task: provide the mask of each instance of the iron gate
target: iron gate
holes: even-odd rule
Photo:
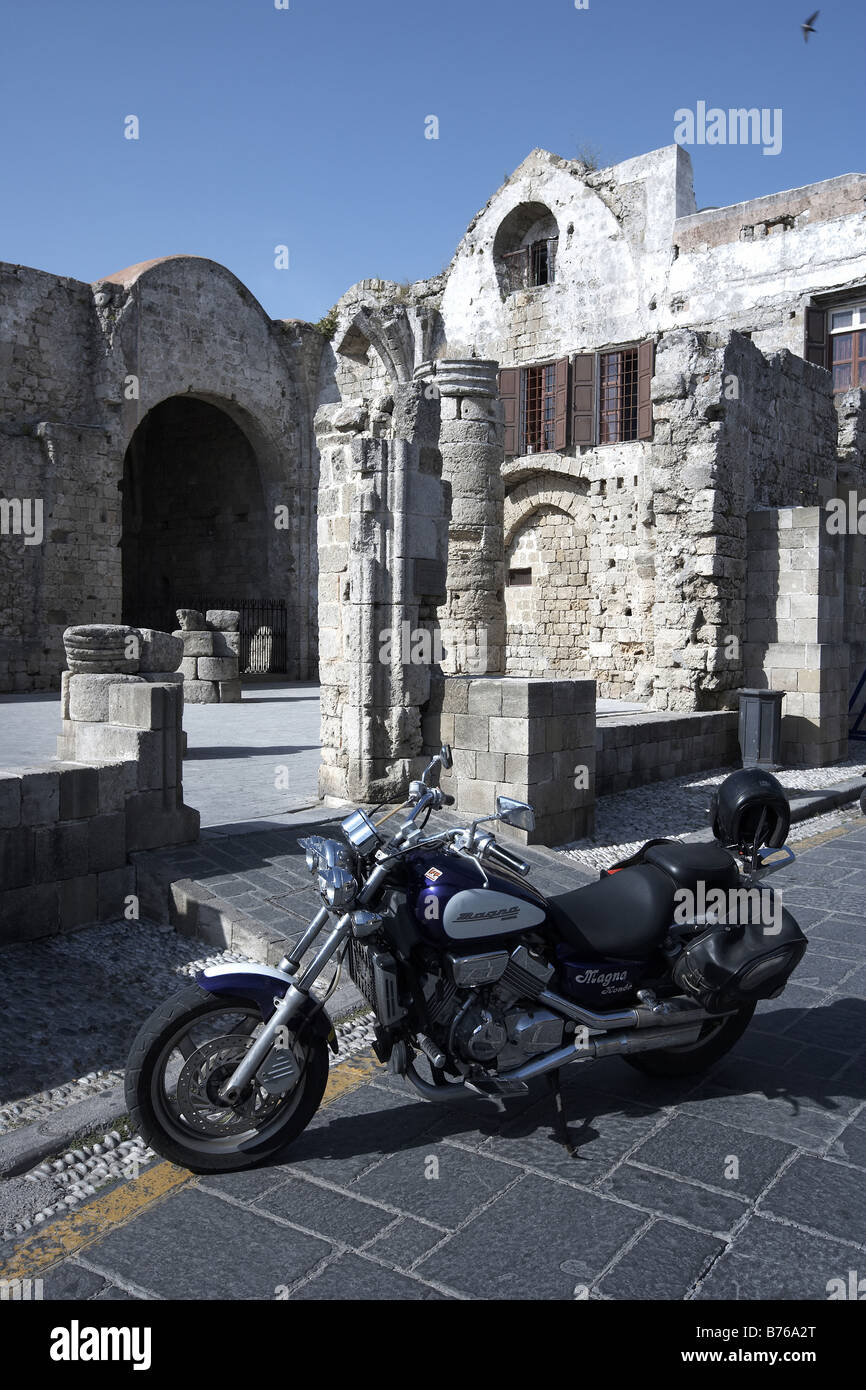
[[[220,598],[209,597],[200,599],[190,606],[205,612],[209,609],[221,609],[238,611],[240,615],[240,674],[284,674],[287,669],[287,612],[285,599],[254,599]]]

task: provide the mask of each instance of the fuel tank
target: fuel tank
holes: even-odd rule
[[[413,855],[409,864],[409,903],[421,934],[429,944],[443,948],[458,943],[467,950],[488,950],[492,941],[509,938],[542,926],[547,919],[547,904],[543,895],[522,880],[485,867],[484,873],[476,862],[455,854],[435,849]]]

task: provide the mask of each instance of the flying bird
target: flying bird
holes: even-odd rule
[[[809,34],[816,32],[814,25],[815,20],[819,17],[820,11],[815,11],[802,25],[802,29],[805,42],[808,42],[808,38]]]

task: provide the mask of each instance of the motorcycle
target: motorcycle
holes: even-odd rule
[[[650,1077],[683,1077],[703,1071],[730,1050],[749,1024],[758,1000],[779,996],[806,949],[806,937],[763,879],[794,860],[786,839],[791,814],[781,785],[762,769],[743,769],[724,780],[712,807],[715,841],[699,844],[656,839],[591,883],[549,898],[526,882],[531,867],[489,830],[493,820],[527,832],[535,827],[531,805],[499,795],[494,815],[424,833],[431,813],[454,802],[432,780],[453,761],[446,744],[410,788],[402,819],[393,831],[359,808],[341,823],[341,840],[312,836],[300,842],[324,903],[304,934],[275,967],[233,963],[204,968],[193,983],[158,1007],[137,1034],[127,1066],[126,1093],[131,1119],[149,1145],[167,1158],[198,1173],[252,1168],[300,1136],[322,1101],[328,1077],[328,1049],[339,1050],[324,998],[312,991],[329,962],[346,963],[351,978],[375,1014],[375,1055],[428,1100],[452,1102],[461,1095],[490,1097],[501,1109],[506,1097],[525,1093],[533,1079],[546,1074],[555,1096],[554,1134],[570,1149],[558,1079],[561,1068],[617,1055]]]

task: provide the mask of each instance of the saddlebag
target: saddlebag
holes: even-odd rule
[[[783,909],[779,926],[753,922],[726,926],[718,925],[703,932],[686,945],[673,968],[673,978],[679,988],[697,999],[709,1013],[721,1013],[779,994],[805,952],[807,939],[790,913]]]

